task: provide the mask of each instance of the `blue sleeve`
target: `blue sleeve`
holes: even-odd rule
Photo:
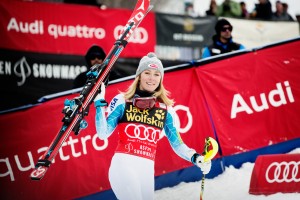
[[[212,56],[211,55],[210,51],[209,51],[208,47],[205,47],[203,50],[202,55],[202,59],[205,58]]]
[[[240,46],[239,50],[246,49],[244,45],[240,44]]]
[[[117,126],[119,121],[123,115],[125,107],[125,100],[121,94],[120,94],[115,97],[112,100],[109,105],[107,109],[107,118],[105,115],[105,108],[103,107],[96,107],[96,114],[95,121],[97,133],[99,138],[104,140],[108,138],[113,132]]]
[[[168,111],[167,113],[166,120],[164,128],[165,134],[172,148],[177,155],[184,159],[188,161],[191,161],[191,158],[196,151],[195,150],[188,147],[182,140],[179,132],[178,129],[179,122],[176,120],[175,116],[176,114],[173,108],[172,107],[168,107]]]

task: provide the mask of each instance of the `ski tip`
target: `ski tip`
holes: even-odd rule
[[[149,5],[148,11],[152,10],[154,7],[153,5]]]
[[[42,179],[47,171],[48,169],[48,167],[46,166],[40,166],[36,168],[31,172],[30,176],[31,180],[37,180],[37,181]]]

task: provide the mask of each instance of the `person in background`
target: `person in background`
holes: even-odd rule
[[[289,20],[287,21],[295,21],[291,15],[289,14],[288,9],[288,4],[286,3],[282,3],[283,7],[284,14],[285,12],[287,16],[288,15]]]
[[[196,17],[197,15],[195,11],[194,10],[194,0],[184,0],[184,9],[185,15],[191,16],[192,17]]]
[[[96,45],[92,45],[88,50],[85,56],[85,58],[87,65],[88,68],[86,72],[83,72],[78,75],[73,82],[73,89],[76,88],[83,87],[87,80],[87,76],[86,75],[87,71],[89,71],[92,66],[96,64],[101,64],[104,60],[106,56],[105,52],[104,51],[101,47]]]
[[[255,8],[253,12],[250,13],[250,17],[251,19],[266,20],[272,20],[272,6],[269,0],[259,0],[259,3],[257,4],[255,4]]]
[[[242,2],[240,2],[241,9],[242,11],[241,18],[248,19],[250,18],[250,14],[249,14],[247,9],[246,4],[243,0]]]
[[[209,16],[216,16],[218,6],[217,5],[216,0],[211,0],[209,8],[210,9],[206,11],[206,15]]]
[[[212,44],[204,48],[202,52],[202,58],[206,58],[212,56],[230,52],[237,50],[245,49],[245,47],[241,44],[234,42],[233,41],[231,33],[233,29],[233,28],[229,21],[225,19],[219,19],[216,24],[215,27],[216,34],[212,37]]]
[[[284,10],[284,7],[281,1],[276,1],[276,9],[272,16],[272,20],[275,21],[294,21],[294,20],[290,18],[292,17],[287,13],[287,10]]]
[[[150,200],[154,200],[154,167],[157,145],[161,137],[165,135],[175,153],[182,158],[196,165],[202,170],[203,174],[207,174],[211,168],[211,161],[204,162],[204,157],[186,145],[180,137],[178,121],[176,119],[172,100],[168,97],[169,93],[163,86],[164,70],[161,62],[152,51],[142,58],[139,63],[134,80],[126,92],[117,94],[112,100],[107,109],[107,117],[105,114],[105,107],[107,104],[105,100],[105,87],[102,83],[100,94],[97,95],[94,101],[96,109],[96,115],[95,122],[97,133],[100,139],[104,140],[111,136],[117,127],[118,129],[119,138],[118,144],[109,169],[109,180],[113,191],[118,199],[123,200],[133,200],[137,199]]]
[[[233,17],[237,18],[241,16],[242,13],[241,8],[239,3],[232,0],[224,0],[224,2],[220,5],[218,7],[216,15],[218,16],[229,17]]]

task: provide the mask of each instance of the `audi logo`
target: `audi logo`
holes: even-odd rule
[[[130,39],[129,38],[129,42],[141,44],[145,44],[148,40],[148,33],[145,28],[139,27],[137,27],[134,31]],[[114,30],[114,38],[117,39],[118,39],[119,36],[124,29],[124,26],[118,25]]]
[[[266,171],[265,177],[268,183],[272,183],[277,182],[277,183],[288,182],[286,183],[293,182],[300,182],[300,161],[296,162],[297,161],[293,161],[287,162],[284,161],[279,163],[278,162],[274,162],[269,165]]]
[[[143,141],[146,140],[149,142],[155,143],[155,145],[160,138],[161,131],[151,127],[147,127],[143,125],[128,124],[125,129],[125,132],[128,137],[138,139]]]

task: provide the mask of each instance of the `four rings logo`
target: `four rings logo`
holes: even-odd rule
[[[160,138],[160,133],[161,131],[157,129],[151,127],[147,127],[143,125],[128,124],[125,129],[125,131],[126,135],[130,138],[138,139],[143,141],[147,140],[146,141],[157,144],[156,143]]]
[[[132,36],[129,41],[133,43],[144,44],[148,41],[148,33],[145,28],[139,27],[137,27],[134,31],[132,35]],[[114,30],[114,38],[117,39],[118,39],[119,36],[124,29],[124,26],[120,25],[118,27],[117,25],[115,29]]]
[[[286,183],[293,182],[300,182],[300,161],[296,162],[297,161],[284,162],[286,161],[278,163],[279,162],[274,162],[270,164],[266,171],[265,177],[267,181],[267,182],[271,183],[278,182],[276,183],[288,182]]]

